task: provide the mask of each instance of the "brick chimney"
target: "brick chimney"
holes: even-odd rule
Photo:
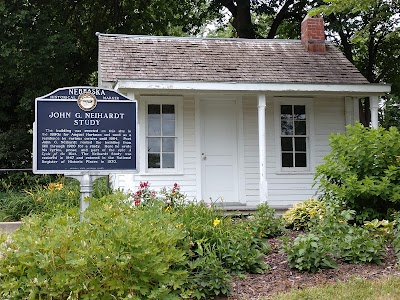
[[[324,26],[324,22],[323,17],[319,15],[311,17],[307,15],[304,19],[301,24],[301,41],[303,45],[308,52],[321,53],[326,53],[325,39]]]

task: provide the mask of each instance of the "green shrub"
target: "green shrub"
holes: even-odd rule
[[[337,266],[330,247],[330,242],[326,240],[324,236],[318,236],[312,232],[307,234],[302,234],[295,238],[293,242],[284,244],[284,249],[288,256],[288,260],[291,267],[295,268],[301,271],[315,272],[322,268],[334,268]]]
[[[309,227],[313,225],[311,221],[314,216],[320,218],[325,215],[326,207],[326,203],[322,201],[312,198],[302,202],[296,203],[283,214],[283,218],[285,226],[298,230],[308,229]]]
[[[269,207],[268,203],[264,203],[257,206],[257,209],[247,224],[249,226],[253,229],[255,236],[266,238],[275,237],[279,235],[283,234],[285,229],[283,223],[283,218],[275,216],[275,210]]]
[[[0,200],[0,221],[20,221],[22,218],[31,214],[42,214],[53,215],[62,212],[68,211],[69,209],[79,207],[79,201],[80,197],[79,190],[79,183],[75,180],[64,178],[60,178],[59,182],[52,182],[45,186],[41,186],[39,185],[34,188],[20,192],[12,191],[8,191],[2,194]]]
[[[230,216],[221,217],[220,212],[211,207],[207,207],[204,203],[189,203],[183,210],[179,212],[179,220],[187,232],[191,244],[194,246],[202,245],[202,247],[209,247],[215,251],[217,256],[221,261],[223,266],[231,273],[237,274],[246,272],[257,273],[263,272],[267,267],[262,258],[264,254],[268,253],[270,249],[266,241],[256,235],[246,223],[236,221]]]
[[[371,238],[371,232],[364,228],[352,226],[348,231],[344,237],[338,241],[340,249],[340,257],[345,261],[353,263],[375,263],[379,264],[382,262],[384,255],[384,238],[380,236],[375,235],[374,238]]]
[[[190,273],[188,281],[184,286],[185,291],[182,298],[199,299],[210,299],[216,296],[222,295],[226,295],[230,293],[231,277],[227,269],[225,269],[222,262],[214,249],[211,249],[210,245],[206,243],[198,242],[189,263],[189,271]]]
[[[384,234],[377,231],[377,227],[367,223],[365,227],[358,227],[350,223],[354,218],[355,212],[350,210],[340,210],[338,206],[326,205],[324,216],[311,218],[309,229],[309,233],[301,235],[296,238],[292,241],[285,241],[284,245],[284,249],[288,256],[289,263],[293,267],[303,271],[314,272],[322,268],[331,268],[336,266],[336,259],[341,259],[348,262],[355,263],[381,263],[383,258],[385,242],[391,239]]]
[[[132,209],[122,201],[124,197],[120,195],[111,195],[98,201],[92,200],[90,206],[85,213],[87,222],[78,222],[78,215],[59,215],[46,221],[37,216],[24,219],[24,225],[12,236],[12,240],[2,245],[3,257],[0,261],[0,294],[2,299],[179,299],[184,284],[188,281],[187,260],[188,246],[184,242],[186,233],[177,227],[173,215],[166,213],[159,207]]]
[[[343,203],[345,207],[355,210],[358,217],[357,221],[361,223],[365,220],[371,220],[375,218],[385,218],[389,209],[400,209],[400,134],[397,129],[393,127],[388,130],[382,128],[376,129],[363,127],[360,123],[352,127],[348,126],[345,134],[338,134],[330,136],[331,153],[324,158],[325,163],[317,167],[316,178],[319,182],[319,189],[323,194],[325,199],[329,201],[336,201]]]
[[[85,222],[79,222],[78,208],[56,211],[52,214],[34,214],[24,219],[24,224],[12,237],[12,241],[5,242],[0,247],[0,252],[5,253],[0,263],[0,298],[5,299],[190,299],[209,299],[219,295],[226,295],[230,293],[231,274],[241,274],[247,272],[262,272],[268,267],[263,261],[263,255],[269,251],[268,245],[257,233],[266,229],[256,231],[245,222],[236,220],[228,216],[224,217],[214,208],[201,203],[190,203],[186,204],[177,185],[170,189],[163,189],[161,195],[152,192],[147,184],[139,189],[147,191],[148,198],[142,197],[139,202],[119,192],[96,199],[90,199],[90,206],[85,212]],[[61,194],[66,186],[59,184],[53,184],[42,192]],[[261,220],[265,221],[270,217],[266,209]]]
[[[188,233],[189,243],[196,247],[200,245],[203,249],[208,247],[214,251],[224,267],[231,273],[237,274],[246,272],[259,273],[267,269],[267,265],[263,261],[263,255],[267,253],[270,249],[266,241],[255,235],[251,227],[244,223],[235,221],[229,216],[222,217],[219,211],[202,203],[191,203],[186,205],[183,209],[179,211],[179,221]]]
[[[23,190],[27,190],[36,188],[38,186],[46,186],[52,182],[56,182],[61,180],[62,176],[60,175],[50,175],[46,174],[42,175],[33,174],[32,171],[8,171],[0,173],[0,192],[8,192],[12,191],[15,192],[19,192]]]

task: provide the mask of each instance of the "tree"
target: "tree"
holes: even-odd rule
[[[205,6],[205,0],[147,0],[129,1],[107,0],[46,0],[42,1],[30,0],[0,0],[0,23],[2,30],[0,37],[0,64],[2,68],[0,75],[0,168],[30,167],[31,163],[32,133],[32,124],[34,120],[34,98],[46,94],[59,87],[87,84],[97,69],[97,39],[94,32],[157,35],[182,34],[197,34],[206,18],[211,18]]]
[[[344,54],[361,72],[370,83],[388,82],[393,84],[392,94],[386,98],[390,99],[400,95],[400,27],[400,7],[399,0],[303,0],[213,0],[215,7],[225,7],[231,14],[231,23],[236,32],[236,36],[243,38],[300,38],[299,30],[301,22],[307,13],[315,14],[324,13],[328,38],[340,47]],[[369,98],[360,100],[361,119],[366,126],[370,123],[369,104]],[[390,107],[390,101],[386,107]]]
[[[328,15],[329,25],[334,42],[339,45],[348,59],[353,62],[356,66],[367,79],[370,83],[388,82],[393,84],[392,89],[392,95],[385,96],[387,100],[400,96],[400,28],[397,26],[400,22],[400,4],[398,0],[368,0],[364,1],[348,0],[336,0],[334,1],[324,0],[327,4],[316,8],[313,12],[314,14],[321,13]],[[370,121],[369,106],[369,98],[360,100],[360,112],[363,112],[361,119],[364,125],[368,125]],[[390,108],[392,101],[388,101],[385,107]],[[391,115],[398,110],[394,109],[389,114]]]

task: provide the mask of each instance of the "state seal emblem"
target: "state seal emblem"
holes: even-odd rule
[[[87,92],[85,92],[80,94],[77,100],[78,105],[81,109],[85,111],[89,111],[93,110],[96,106],[97,104],[97,100],[94,94]]]

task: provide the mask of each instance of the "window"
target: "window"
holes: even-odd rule
[[[176,133],[176,108],[174,104],[147,104],[147,169],[174,169],[176,166],[176,142],[177,138]]]
[[[280,105],[280,136],[281,166],[283,169],[290,168],[298,168],[299,170],[303,170],[307,169],[309,164],[308,159],[308,123],[305,105]]]

